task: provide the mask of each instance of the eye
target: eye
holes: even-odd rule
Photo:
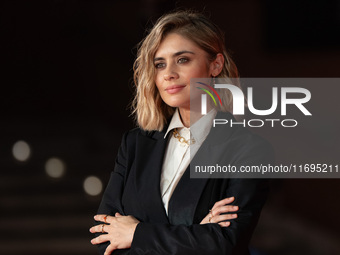
[[[181,63],[179,64],[184,63],[185,63],[189,61],[189,59],[184,57],[183,57],[179,59],[178,58],[178,63]]]
[[[155,63],[155,68],[158,69],[165,67],[165,63]]]

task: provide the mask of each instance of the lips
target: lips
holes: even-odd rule
[[[185,86],[186,85],[171,85],[173,86],[169,86],[164,90],[166,91],[170,94],[173,94],[177,93],[182,90]]]

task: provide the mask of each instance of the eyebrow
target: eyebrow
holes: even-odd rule
[[[184,50],[182,51],[180,51],[173,54],[172,57],[174,57],[187,53],[192,54],[194,55],[195,53],[190,51]],[[163,57],[156,57],[158,58],[154,58],[154,62],[161,60],[165,60],[164,59]]]

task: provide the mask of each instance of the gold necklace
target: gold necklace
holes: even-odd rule
[[[188,140],[181,136],[178,131],[176,127],[173,132],[174,137],[181,143],[184,143],[188,145],[193,144],[195,143],[195,139],[188,139]]]

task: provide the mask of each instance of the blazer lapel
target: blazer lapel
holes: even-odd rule
[[[165,131],[161,132],[155,132],[147,134],[140,134],[137,140],[136,149],[136,170],[135,185],[139,198],[145,210],[145,215],[148,215],[153,221],[157,221],[161,223],[169,223],[161,197],[160,186],[160,179],[163,159],[167,141],[164,137]]]
[[[168,213],[169,221],[171,224],[178,225],[182,224],[189,225],[193,224],[194,215],[202,192],[208,180],[209,179],[190,179],[190,165],[186,170],[174,191],[169,202]]]
[[[167,217],[161,197],[160,186],[160,180],[163,161],[167,141],[164,137],[167,127],[161,132],[141,133],[137,139],[136,150],[136,166],[135,185],[138,196],[145,210],[145,214],[153,220],[162,223],[170,223],[176,225],[182,224],[189,225],[193,224],[195,212],[203,191],[209,179],[207,178],[190,178],[190,165],[186,170],[174,191],[169,202],[168,215]],[[193,159],[192,163],[200,159],[204,155],[210,155],[214,151],[219,151],[224,148],[226,142],[232,134],[232,130],[222,126],[212,127],[212,128],[207,138]],[[216,118],[225,119],[234,119],[230,113],[218,113]],[[214,158],[212,154],[211,162],[204,162],[207,164],[213,164]]]
[[[201,197],[203,191],[209,179],[210,178],[190,178],[190,164],[177,185],[169,202],[168,215],[170,223],[176,225],[180,224],[189,225],[193,224],[193,221],[197,206]],[[193,165],[202,158],[209,160],[209,162],[204,161],[205,165],[213,165],[215,160],[216,160],[212,152],[221,151],[221,150],[232,134],[232,130],[221,126],[211,127],[210,132],[205,141],[201,146],[192,161]],[[215,118],[220,119],[234,119],[230,113],[225,113],[219,112]],[[206,155],[210,155],[212,156],[207,158]]]

